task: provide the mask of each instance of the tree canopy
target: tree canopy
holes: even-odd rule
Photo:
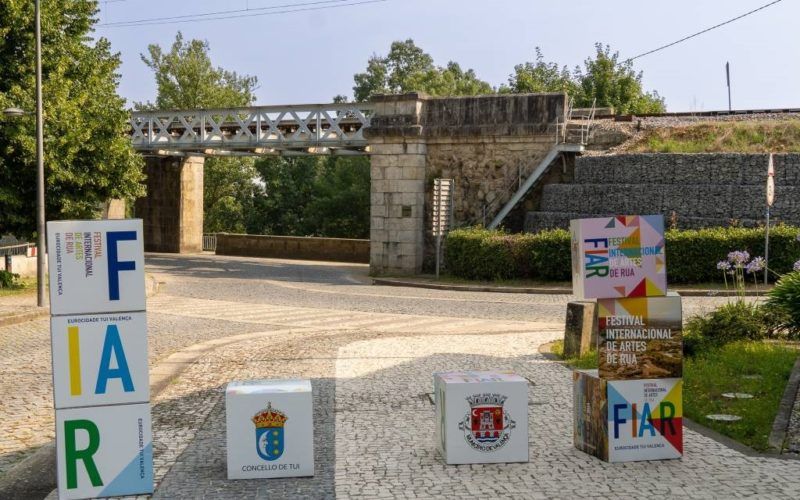
[[[633,62],[629,60],[619,60],[619,52],[612,52],[609,45],[595,44],[596,53],[594,58],[587,58],[584,62],[584,68],[575,68],[575,79],[579,86],[579,90],[577,94],[577,105],[582,106],[590,106],[595,99],[597,106],[603,107],[612,106],[620,114],[637,113],[660,113],[666,110],[664,100],[656,91],[645,92],[642,87],[642,72],[636,72],[633,68]]]
[[[635,72],[631,60],[620,60],[618,52],[612,52],[609,46],[597,43],[595,47],[595,55],[586,59],[583,68],[577,66],[572,73],[564,66],[560,67],[557,63],[545,61],[541,50],[537,46],[535,61],[517,65],[509,78],[508,85],[501,87],[500,92],[524,93],[535,92],[566,92],[575,98],[575,105],[579,107],[588,107],[594,104],[599,107],[614,107],[618,113],[657,113],[666,111],[664,100],[656,91],[648,92],[644,91],[642,85],[642,72]]]
[[[514,67],[514,73],[509,76],[508,86],[500,87],[500,92],[523,93],[564,92],[574,95],[578,90],[578,86],[566,66],[560,67],[557,63],[545,61],[541,49],[536,46],[535,51],[536,56],[534,62],[525,62]]]
[[[194,39],[186,41],[179,31],[168,53],[158,45],[152,44],[148,46],[149,57],[141,55],[142,60],[154,73],[157,86],[157,95],[154,103],[137,103],[138,109],[197,109],[247,106],[253,103],[257,80],[255,76],[241,75],[213,65],[209,53],[210,47],[207,41]],[[252,207],[253,196],[257,186],[254,182],[257,176],[252,159],[239,157],[215,157],[206,159],[204,163],[204,232],[244,232],[247,214]]]
[[[148,46],[149,57],[141,54],[142,61],[154,72],[157,86],[157,95],[155,103],[137,103],[138,109],[194,109],[247,106],[254,102],[254,93],[258,77],[238,74],[213,65],[209,55],[210,47],[207,41],[196,39],[185,41],[179,30],[169,52],[165,53],[159,45],[153,44]]]
[[[369,238],[370,161],[367,157],[306,156],[302,157],[265,157],[256,161],[256,167],[263,182],[263,188],[254,197],[254,209],[248,218],[247,229],[249,233],[300,236],[317,236],[355,238]]]
[[[124,101],[117,93],[120,60],[105,38],[92,38],[92,28],[97,21],[97,2],[67,2],[44,0],[41,11],[44,134],[44,153],[47,219],[90,218],[98,215],[101,204],[111,198],[131,198],[143,194],[141,160],[134,152],[127,136],[128,118]],[[0,109],[18,106],[30,114],[15,118],[2,117],[0,123],[0,234],[9,233],[29,238],[35,231],[36,168],[35,123],[35,64],[34,3],[27,0],[3,0],[0,4]]]
[[[477,78],[473,69],[464,70],[456,63],[451,61],[444,67],[435,65],[432,57],[415,44],[411,38],[404,41],[396,41],[392,43],[389,52],[386,56],[373,55],[368,61],[366,71],[354,76],[355,85],[353,88],[355,101],[364,101],[377,94],[392,94],[419,91],[437,96],[452,95],[452,96],[486,94],[495,92],[490,84]]]

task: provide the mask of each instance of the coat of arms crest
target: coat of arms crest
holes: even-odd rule
[[[504,446],[510,438],[509,431],[515,427],[515,423],[503,406],[507,396],[493,393],[484,393],[470,396],[466,398],[470,406],[470,411],[459,424],[459,429],[465,431],[465,439],[471,447],[479,451],[490,452],[498,449]]]
[[[252,417],[256,433],[256,446],[258,455],[264,460],[271,461],[278,459],[283,454],[284,448],[284,426],[288,418],[284,413],[271,407],[271,402],[269,402],[267,408],[261,411]]]

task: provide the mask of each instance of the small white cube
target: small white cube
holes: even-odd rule
[[[509,372],[488,371],[434,373],[434,392],[436,411],[436,440],[439,451],[447,464],[525,462],[529,461],[528,442],[528,382],[524,378]]]
[[[314,475],[312,386],[309,380],[254,380],[229,382],[226,391],[226,422],[228,479],[241,479],[310,476]]]

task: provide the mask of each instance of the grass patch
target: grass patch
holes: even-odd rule
[[[768,448],[768,438],[789,376],[798,354],[797,348],[782,343],[750,341],[739,341],[717,348],[713,348],[697,356],[684,358],[684,416],[761,452]],[[563,341],[555,341],[550,350],[572,367],[580,369],[596,368],[598,360],[596,350],[582,356],[563,359]],[[733,414],[743,418],[739,422],[717,422],[706,419],[706,415],[720,413]],[[742,392],[752,394],[753,399],[728,399],[721,396],[728,392]],[[750,375],[759,375],[756,379],[746,377]]]
[[[598,367],[598,354],[596,350],[592,350],[583,355],[574,357],[564,358],[564,349],[563,340],[558,340],[553,342],[550,348],[551,352],[563,360],[572,367],[578,369],[594,369]]]
[[[765,120],[754,122],[703,122],[686,126],[648,129],[642,138],[625,149],[630,152],[679,153],[729,152],[754,153],[769,153],[800,152],[800,120]]]
[[[19,285],[11,288],[0,288],[0,297],[24,294],[31,293],[35,292],[36,288],[36,278],[32,277],[23,277],[18,280]]]
[[[787,380],[798,354],[797,350],[782,344],[748,341],[741,341],[706,351],[696,356],[684,359],[684,415],[689,418],[759,451],[767,449],[769,436]],[[739,422],[717,422],[706,419],[706,415],[720,413],[733,414],[743,418]],[[727,392],[742,392],[752,394],[753,399],[728,399],[721,396]],[[757,379],[745,378],[749,375],[759,375]]]

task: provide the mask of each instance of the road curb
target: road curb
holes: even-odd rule
[[[463,285],[418,281],[411,279],[379,278],[372,278],[373,285],[432,289],[453,291],[476,292],[533,294],[555,294],[568,295],[572,294],[572,289],[565,287],[516,287],[496,285]],[[734,290],[685,289],[677,288],[672,290],[685,297],[704,297],[708,296],[723,297],[734,297],[738,295]],[[761,296],[766,292],[746,291],[744,296]]]
[[[38,319],[49,316],[50,312],[49,307],[40,307],[29,306],[24,311],[0,315],[0,327],[13,325]],[[148,298],[158,294],[160,288],[163,283],[158,281],[155,276],[147,275],[145,282],[146,295]]]
[[[774,453],[783,453],[793,408],[800,389],[800,358],[798,358],[795,363],[786,385],[768,440],[769,446]]]
[[[41,318],[49,316],[49,308],[36,308],[32,307],[31,309],[22,312],[5,315],[0,316],[0,327],[22,323]]]
[[[546,294],[572,294],[572,289],[561,287],[511,287],[488,285],[460,285],[437,283],[422,282],[410,280],[403,280],[384,278],[373,278],[373,285],[422,288],[455,291],[484,292],[507,293]]]

